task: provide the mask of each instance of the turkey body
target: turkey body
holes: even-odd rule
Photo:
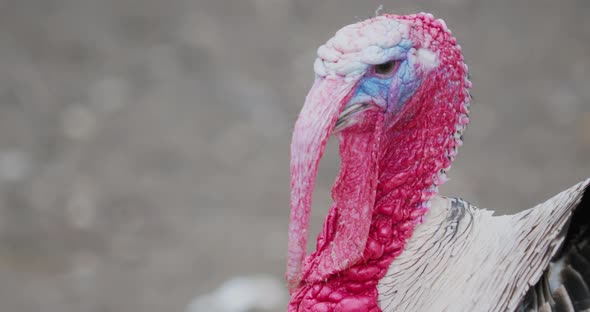
[[[386,275],[379,283],[379,300],[382,311],[588,311],[590,307],[590,233],[588,226],[590,219],[590,178],[564,191],[540,205],[513,215],[494,216],[492,211],[477,208],[462,199],[440,197],[433,200],[432,208],[422,224],[418,225],[404,252],[393,262]]]

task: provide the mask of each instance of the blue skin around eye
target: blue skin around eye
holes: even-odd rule
[[[400,96],[398,101],[403,105],[407,100],[413,96],[417,89],[419,85],[419,79],[416,75],[414,71],[412,66],[407,62],[409,61],[404,61],[400,66],[398,71],[395,76],[398,76],[399,78],[398,92]]]
[[[383,99],[386,104],[385,110],[389,112],[398,112],[406,102],[415,92],[419,84],[419,80],[408,61],[403,60],[396,72],[392,77],[384,78],[371,75],[367,75],[361,79],[356,90],[351,102],[355,103],[364,100],[368,96],[375,99]]]
[[[362,78],[356,91],[354,97],[358,97],[369,96],[373,98],[381,98],[387,100],[391,83],[394,77],[384,79],[383,78],[367,76]]]

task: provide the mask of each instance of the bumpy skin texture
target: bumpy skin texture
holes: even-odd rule
[[[319,57],[315,64],[316,84],[333,87],[340,82],[348,86],[349,92],[337,91],[336,108],[321,107],[331,94],[312,90],[295,127],[292,149],[292,207],[287,278],[290,284],[291,298],[288,311],[379,311],[377,285],[395,258],[401,253],[416,224],[420,222],[440,184],[445,182],[445,171],[449,169],[461,143],[461,134],[468,122],[469,89],[470,85],[460,48],[442,20],[435,20],[430,13],[404,16],[384,15],[346,27],[318,51]],[[344,129],[336,134],[340,142],[341,168],[332,191],[334,202],[317,241],[316,250],[304,259],[311,195],[317,165],[327,138],[336,122],[336,116],[329,112],[321,116],[311,115],[315,112],[341,111],[357,97],[359,88],[369,89],[371,65],[394,59],[400,65],[387,87],[384,104],[374,98],[373,108],[357,113]],[[308,136],[316,137],[316,143],[305,143]],[[377,47],[378,53],[370,52],[371,46]],[[315,129],[323,133],[310,135]]]

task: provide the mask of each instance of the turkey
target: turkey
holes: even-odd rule
[[[469,121],[470,83],[460,47],[443,21],[425,13],[404,16],[386,14],[344,27],[318,49],[314,66],[315,80],[295,125],[291,146],[291,207],[287,269],[286,276],[290,292],[289,311],[587,311],[590,307],[590,231],[590,179],[581,182],[537,206],[513,215],[494,216],[492,211],[477,208],[462,199],[437,196],[439,186],[446,181],[446,175],[462,143],[462,134]],[[316,249],[309,255],[306,250],[312,194],[319,162],[331,133],[337,136],[341,161],[340,170],[331,191],[333,202],[317,240]]]

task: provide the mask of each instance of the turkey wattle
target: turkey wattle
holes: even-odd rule
[[[291,294],[288,311],[519,311],[540,310],[577,311],[590,308],[590,248],[587,224],[590,219],[590,178],[533,208],[511,216],[493,216],[491,211],[478,209],[459,199],[437,197],[438,186],[442,184],[462,142],[462,133],[469,121],[470,84],[460,48],[443,21],[422,13],[408,16],[384,15],[345,27],[319,48],[314,67],[316,78],[295,125],[291,148],[291,207],[287,277]],[[333,203],[317,241],[317,249],[308,255],[306,249],[312,193],[320,159],[331,133],[338,138],[342,166],[332,189]]]

